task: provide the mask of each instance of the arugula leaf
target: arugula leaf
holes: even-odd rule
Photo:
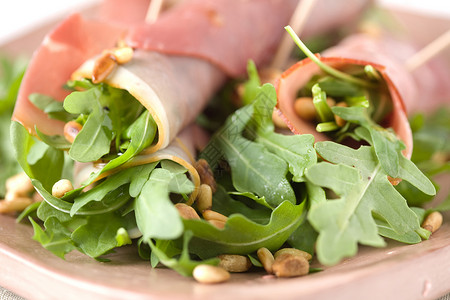
[[[266,205],[262,206],[254,207],[250,207],[241,201],[237,201],[230,197],[230,193],[228,193],[223,186],[219,185],[218,184],[216,193],[214,193],[213,198],[213,204],[212,209],[224,215],[228,216],[234,213],[238,212],[243,215],[250,220],[256,223],[262,224],[266,224],[269,222],[272,210],[272,207],[268,208]]]
[[[70,114],[64,109],[63,102],[57,101],[51,97],[43,94],[34,93],[29,95],[29,99],[31,103],[49,116],[49,118],[63,121],[64,122],[68,122],[76,118],[76,114]]]
[[[54,183],[60,179],[61,179],[62,170],[64,165],[64,153],[33,138],[25,128],[19,122],[11,122],[11,140],[17,160],[22,168],[29,177],[39,179],[42,185],[45,189],[50,190]]]
[[[119,245],[116,239],[117,231],[125,226],[127,229],[128,227],[130,215],[125,217],[115,212],[99,215],[94,215],[86,217],[86,222],[84,225],[80,226],[71,234],[71,238],[80,249],[87,255],[95,258],[100,256],[119,246]]]
[[[379,247],[385,244],[379,235],[379,231],[373,215],[385,221],[399,235],[409,234],[414,235],[421,233],[418,217],[407,205],[405,200],[388,181],[387,174],[382,168],[372,147],[363,146],[357,150],[331,142],[318,142],[315,150],[327,161],[332,163],[323,162],[316,165],[307,170],[306,177],[313,184],[331,189],[338,195],[338,199],[312,203],[308,219],[313,226],[319,233],[317,244],[317,252],[319,260],[325,264],[334,264],[344,257],[354,255],[357,250],[357,243]],[[411,162],[402,156],[399,166],[399,177],[410,182],[427,194],[435,194],[434,185]]]
[[[276,250],[282,245],[297,228],[305,218],[303,211],[304,203],[297,205],[293,205],[290,201],[285,201],[273,210],[269,223],[263,224],[259,224],[250,220],[242,215],[238,213],[230,215],[226,223],[225,228],[221,230],[204,220],[183,220],[185,230],[193,231],[194,235],[190,243],[191,252],[196,254],[202,258],[209,258],[223,253],[234,254],[248,254],[253,252],[262,247],[266,247],[270,250]]]
[[[115,168],[121,165],[126,162],[147,147],[152,143],[156,134],[157,128],[156,124],[154,120],[148,111],[145,111],[134,123],[130,125],[129,129],[130,133],[126,134],[130,136],[130,142],[126,151],[121,155],[119,157],[112,160],[102,169],[102,173]]]
[[[275,101],[273,97],[266,97],[264,86],[257,99],[252,104],[242,108],[229,117],[221,130],[214,135],[208,146],[204,151],[205,156],[218,151],[224,155],[230,165],[233,184],[238,192],[245,192],[250,191],[260,197],[265,197],[268,204],[274,207],[286,200],[295,203],[295,195],[286,177],[288,170],[287,163],[281,158],[267,150],[262,144],[247,139],[243,134],[255,135],[255,131],[244,132],[246,128],[251,122],[253,116],[257,117],[261,113],[255,114],[255,107],[261,107],[266,109],[265,115],[269,110],[271,116]],[[269,85],[265,85],[266,89],[270,89],[270,93],[272,93],[273,86]],[[211,161],[209,165],[215,165]]]
[[[369,143],[373,144],[376,154],[384,170],[392,177],[397,178],[399,175],[399,162],[403,156],[401,152],[405,147],[402,141],[400,141],[392,130],[383,128],[377,124],[373,122],[369,116],[365,107],[356,106],[352,107],[340,107],[336,106],[332,108],[333,113],[345,120],[358,124],[367,130],[371,137],[363,136]],[[354,132],[358,134],[358,130]]]
[[[163,250],[156,245],[149,239],[149,244],[152,250],[152,255],[154,255],[166,266],[176,271],[180,274],[184,276],[192,276],[192,273],[195,267],[200,264],[205,264],[216,265],[220,262],[218,258],[214,258],[201,261],[195,261],[190,259],[189,250],[189,243],[193,235],[191,231],[185,231],[183,238],[183,245],[180,257],[177,259],[167,255]]]
[[[183,231],[183,226],[181,219],[177,210],[172,203],[169,197],[170,192],[169,188],[170,182],[174,179],[175,175],[167,170],[163,169],[155,169],[151,174],[148,181],[144,185],[140,194],[136,199],[135,208],[136,219],[139,230],[142,232],[144,241],[147,241],[152,238],[167,239],[174,239],[180,237]]]
[[[261,83],[257,69],[255,63],[251,60],[249,60],[247,64],[247,71],[249,78],[245,81],[244,86],[244,92],[242,97],[242,101],[244,105],[247,105],[254,101],[255,98],[259,91],[261,84]]]
[[[41,243],[43,247],[50,251],[56,255],[62,258],[68,253],[77,248],[73,242],[70,237],[71,233],[58,219],[54,217],[50,217],[45,221],[44,225],[46,229],[45,231],[31,218],[29,218],[34,230],[34,234],[33,239]]]
[[[10,129],[11,117],[21,81],[25,72],[26,62],[24,59],[12,59],[6,56],[0,55],[0,128],[0,139],[3,143],[0,143],[0,198],[4,198],[6,191],[5,185],[8,178],[22,171],[14,156],[14,153],[12,145],[10,141]]]
[[[67,96],[64,102],[64,109],[68,112],[74,114],[83,114],[88,115],[86,122],[81,130],[77,135],[70,149],[69,154],[72,159],[81,162],[89,162],[98,160],[104,155],[110,153],[110,145],[113,138],[113,129],[112,122],[108,114],[101,105],[100,99],[102,95],[101,86],[96,86],[86,91],[74,92]]]

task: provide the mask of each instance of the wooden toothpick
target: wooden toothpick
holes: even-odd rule
[[[317,0],[300,0],[297,5],[295,10],[289,22],[289,24],[299,37],[305,26],[306,21],[316,1]],[[294,46],[294,43],[291,38],[287,31],[283,36],[283,38],[271,64],[271,67],[274,68],[280,69],[284,68]]]
[[[450,45],[450,30],[448,30],[426,46],[416,53],[406,61],[405,66],[409,72],[413,72],[422,65],[438,54]]]
[[[163,2],[163,0],[151,0],[146,14],[145,22],[149,24],[154,23],[157,19],[161,10]]]

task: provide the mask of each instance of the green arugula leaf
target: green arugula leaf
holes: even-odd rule
[[[289,165],[289,171],[293,176],[292,180],[296,182],[300,182],[304,181],[304,174],[305,170],[317,162],[317,155],[313,148],[314,142],[314,136],[309,134],[297,135],[284,135],[271,132],[263,135],[258,135],[257,141],[265,146],[270,151],[286,161]]]
[[[146,111],[129,127],[130,133],[130,142],[126,151],[121,155],[119,157],[112,160],[102,169],[102,173],[115,168],[123,164],[136,155],[151,144],[153,141],[157,131],[157,127],[154,120],[148,111]]]
[[[140,194],[136,199],[135,206],[136,221],[139,229],[143,235],[144,241],[148,241],[152,238],[167,239],[175,239],[182,235],[183,231],[183,225],[178,212],[170,200],[169,195],[169,186],[175,175],[167,170],[157,168],[153,171],[150,176],[148,181],[144,185]]]
[[[132,242],[126,229],[122,227],[120,227],[117,231],[116,236],[115,238],[117,242],[117,246],[120,247],[124,245],[131,244],[132,244]]]
[[[266,97],[263,90],[252,104],[242,108],[228,118],[223,128],[217,133],[213,137],[209,145],[203,152],[207,156],[211,153],[218,151],[223,154],[231,167],[231,171],[233,184],[238,192],[245,192],[250,191],[260,197],[264,197],[269,205],[275,207],[285,200],[295,203],[295,195],[286,177],[288,170],[287,163],[276,155],[270,152],[262,145],[256,142],[251,141],[243,136],[245,129],[252,119],[255,114],[255,107],[259,107],[260,112],[262,107],[270,111],[271,116],[275,103],[273,98]],[[254,135],[257,132],[251,131],[247,134]],[[215,165],[211,161],[209,165]]]
[[[35,128],[37,136],[38,136],[40,140],[49,146],[60,150],[66,150],[70,148],[71,147],[71,143],[66,140],[64,136],[56,135],[50,136],[43,133],[36,128]]]
[[[114,136],[112,122],[107,111],[105,111],[100,101],[102,95],[101,86],[96,86],[86,91],[74,92],[67,96],[64,102],[64,109],[68,112],[74,114],[82,114],[89,115],[83,127],[77,135],[70,149],[69,154],[72,159],[81,162],[89,162],[98,160],[104,155],[109,153],[111,142]]]
[[[46,95],[34,93],[29,95],[29,99],[31,103],[49,116],[49,118],[59,120],[64,122],[68,122],[76,118],[76,114],[70,114],[64,109],[63,102],[57,101],[51,97]]]
[[[243,215],[250,220],[256,223],[263,224],[267,224],[270,220],[272,209],[272,207],[268,208],[265,204],[264,206],[250,207],[245,204],[241,201],[233,200],[222,185],[218,185],[216,193],[214,193],[213,198],[213,204],[212,209],[226,216],[228,216],[234,213],[239,213]]]
[[[345,120],[358,124],[367,130],[370,134],[370,138],[366,135],[361,137],[374,146],[375,152],[383,168],[390,176],[395,178],[399,177],[399,162],[403,156],[401,152],[406,147],[396,136],[392,130],[383,128],[372,121],[367,112],[367,108],[358,106],[350,107],[340,107],[336,106],[332,108],[333,113]],[[355,131],[357,134],[359,131]]]
[[[233,195],[242,196],[252,200],[259,204],[268,208],[272,210],[273,208],[273,207],[269,205],[266,201],[264,197],[259,197],[254,194],[250,192],[229,192],[230,195]]]
[[[183,238],[183,245],[180,257],[177,259],[167,255],[163,250],[156,245],[149,239],[149,244],[152,250],[152,255],[154,255],[166,266],[176,271],[180,274],[184,276],[192,276],[192,273],[195,267],[200,264],[205,264],[216,265],[220,262],[218,258],[214,258],[206,260],[200,261],[195,261],[190,259],[189,250],[189,243],[193,235],[191,231],[185,231]]]
[[[45,221],[44,225],[46,229],[45,231],[31,218],[29,218],[34,230],[34,234],[33,239],[41,243],[43,247],[50,251],[56,255],[62,258],[68,253],[77,248],[73,242],[70,237],[71,233],[57,218],[51,217]]]
[[[335,97],[356,97],[364,95],[364,91],[360,86],[350,82],[335,78],[328,76],[319,79],[318,83],[320,87],[328,96]]]
[[[191,231],[195,234],[190,243],[190,251],[202,258],[211,258],[223,253],[234,254],[248,254],[257,250],[262,247],[266,247],[270,250],[276,250],[282,245],[304,220],[305,216],[303,209],[304,204],[294,205],[288,201],[285,201],[273,210],[269,223],[263,224],[259,224],[250,220],[242,215],[238,213],[230,215],[227,221],[224,229],[219,229],[208,222],[204,220],[183,220],[186,231]]]
[[[249,103],[253,102],[260,89],[261,83],[257,69],[255,63],[251,60],[249,60],[247,64],[247,71],[249,78],[244,84],[244,93],[242,97],[242,101],[244,105],[251,104]]]
[[[119,246],[119,245],[116,239],[117,231],[125,226],[128,228],[129,220],[126,219],[131,217],[129,216],[124,217],[114,212],[112,213],[98,215],[94,215],[86,217],[86,224],[80,226],[71,234],[71,238],[80,249],[87,255],[95,258],[100,256]]]
[[[62,170],[64,165],[64,153],[33,138],[23,126],[17,122],[11,122],[11,139],[17,160],[23,169],[30,178],[40,179],[39,180],[45,189],[50,190],[55,182],[61,179]]]
[[[316,144],[317,153],[330,163],[322,162],[310,168],[306,173],[307,179],[313,184],[333,190],[338,195],[338,199],[324,201],[312,202],[308,220],[319,233],[317,244],[317,252],[319,260],[325,264],[335,264],[344,257],[354,255],[357,250],[357,243],[378,247],[384,246],[384,242],[379,235],[379,231],[373,215],[385,221],[399,235],[420,234],[420,224],[417,216],[407,205],[405,200],[388,181],[387,174],[382,168],[372,147],[363,146],[357,150],[331,142],[320,142]],[[399,166],[399,177],[410,182],[426,193],[432,194],[436,191],[431,183],[417,168],[414,164],[402,156]]]

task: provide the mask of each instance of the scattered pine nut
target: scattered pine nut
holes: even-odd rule
[[[390,183],[394,186],[398,185],[402,180],[401,178],[394,178],[388,175],[387,176],[387,177]]]
[[[272,120],[274,124],[277,128],[286,129],[288,128],[288,126],[285,121],[284,121],[280,115],[280,113],[278,109],[274,108],[272,115]]]
[[[307,252],[294,248],[281,248],[283,249],[279,249],[276,253],[275,251],[274,257],[275,259],[280,256],[282,255],[286,255],[287,254],[297,256],[301,256],[308,260],[308,261],[312,259],[312,255]]]
[[[218,220],[212,219],[213,220],[208,220],[208,222],[219,229],[224,229],[226,224],[226,222]]]
[[[301,118],[306,121],[314,121],[316,118],[316,111],[315,107],[313,103],[313,98],[309,97],[300,97],[295,100],[294,105],[294,109],[297,115]]]
[[[433,211],[435,212],[430,213],[425,219],[422,224],[422,227],[427,230],[433,233],[438,230],[441,226],[443,222],[443,217],[441,213],[437,211]]]
[[[52,188],[52,195],[55,197],[59,198],[63,197],[66,193],[74,189],[71,182],[69,180],[65,179],[61,179],[54,184]]]
[[[336,105],[336,101],[332,98],[328,97],[327,96],[326,101],[329,107],[332,107]]]
[[[29,177],[27,176],[25,172],[21,172],[11,177],[6,180],[6,188],[7,194],[13,194],[19,196],[26,196],[34,190],[34,188]]]
[[[212,170],[210,167],[208,162],[204,159],[199,159],[195,164],[195,166],[194,166],[198,173],[200,177],[201,183],[207,184],[211,187],[212,193],[216,192],[217,187]]]
[[[247,256],[239,255],[224,254],[217,257],[221,260],[218,266],[224,269],[229,272],[245,272],[249,270],[252,265],[252,264],[250,260]]]
[[[293,277],[305,275],[309,273],[309,263],[307,259],[302,256],[300,256],[289,254],[285,254],[283,255],[279,255],[275,260],[272,267],[274,274],[278,277]]]
[[[210,210],[204,210],[202,213],[203,217],[207,220],[209,221],[211,220],[215,220],[225,222],[227,221],[228,217],[217,212]]]
[[[82,125],[77,122],[73,121],[70,121],[66,123],[64,127],[64,136],[67,141],[71,143],[73,143],[73,142],[75,138],[81,130],[82,129]]]
[[[271,252],[266,248],[264,247],[257,250],[257,255],[259,259],[267,273],[271,274],[274,272],[273,271],[272,267],[274,262],[274,258]]]
[[[196,266],[193,271],[193,275],[194,279],[201,283],[211,284],[224,282],[229,280],[230,278],[230,273],[222,268],[215,266],[203,264],[199,264],[201,265]]]
[[[113,48],[114,49],[107,51],[114,56],[115,60],[118,64],[124,64],[130,62],[133,57],[134,52],[132,48],[130,47],[125,47],[127,46],[123,47]]]
[[[346,120],[345,120],[340,117],[336,115],[335,116],[335,120],[336,124],[340,127],[342,127],[346,124]],[[348,106],[346,102],[340,102],[335,106],[342,107],[346,107]]]
[[[184,203],[178,203],[174,205],[176,206],[175,207],[178,211],[181,217],[185,219],[201,219],[195,210],[195,209],[188,205]]]
[[[0,213],[12,213],[22,211],[29,205],[33,202],[31,198],[25,197],[16,197],[16,198],[8,200],[0,200]]]
[[[95,83],[99,83],[104,81],[115,69],[117,65],[117,62],[114,55],[113,55],[107,51],[100,56],[100,57],[96,59],[94,66],[94,68],[92,74],[92,82]]]
[[[196,202],[197,208],[201,213],[205,210],[210,210],[212,207],[212,190],[210,186],[206,184],[201,184],[199,188],[199,191]]]

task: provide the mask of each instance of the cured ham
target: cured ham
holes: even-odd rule
[[[118,40],[124,40],[136,49],[133,61],[120,66],[106,78],[105,83],[128,90],[150,111],[158,126],[158,139],[151,152],[166,147],[184,127],[191,123],[228,76],[242,75],[245,71],[248,59],[253,59],[258,65],[266,62],[271,56],[284,31],[283,27],[288,21],[297,1],[266,0],[262,1],[195,1],[182,2],[164,13],[158,21],[150,25],[143,23],[141,10],[132,9],[122,10],[133,16],[137,14],[135,20],[141,20],[142,25],[130,24],[131,17],[124,18],[119,22],[113,22],[109,19],[107,23],[83,19],[77,15],[70,17],[49,34],[40,48],[35,53],[22,85],[13,117],[33,133],[35,127],[48,135],[63,134],[63,122],[48,119],[46,115],[29,103],[28,96],[33,93],[45,94],[61,102],[69,92],[63,89],[64,84],[68,79],[91,78],[95,59],[103,50],[113,47]],[[310,35],[332,29],[336,21],[313,18],[310,27],[319,29],[310,31]],[[348,13],[355,18],[366,5],[367,1],[358,0]],[[103,21],[115,15],[111,10],[113,1],[106,1],[103,11],[110,5],[109,13],[103,15]],[[143,7],[142,1],[138,1],[138,7]]]
[[[406,109],[408,114],[419,111],[432,112],[441,105],[450,101],[450,89],[445,88],[450,77],[450,72],[447,66],[439,60],[439,56],[427,62],[415,70],[411,71],[407,69],[406,65],[408,58],[412,57],[419,49],[410,41],[404,40],[385,34],[378,36],[373,36],[365,34],[357,34],[348,37],[341,42],[336,46],[329,49],[323,53],[323,56],[333,56],[350,57],[356,59],[367,60],[384,66],[386,72],[398,88],[405,103]]]
[[[134,47],[177,55],[197,57],[207,60],[221,68],[228,75],[233,77],[245,74],[248,59],[252,59],[258,67],[271,59],[274,51],[278,46],[280,38],[284,32],[283,27],[288,24],[289,19],[298,1],[294,0],[281,1],[277,0],[265,1],[256,0],[240,1],[230,1],[195,0],[183,2],[161,16],[155,24],[144,24],[133,27],[126,39],[129,44]],[[345,7],[331,0],[318,0],[312,12],[302,36],[306,38],[332,31],[335,28],[357,19],[360,14],[368,5],[370,1],[360,0],[352,0]],[[237,20],[246,20],[241,22]]]
[[[344,39],[340,44],[325,51],[320,57],[321,61],[338,69],[346,66],[357,65],[361,66],[372,65],[381,75],[389,90],[390,98],[392,102],[392,111],[383,122],[383,127],[391,127],[406,146],[404,153],[406,157],[410,157],[412,152],[412,136],[407,117],[409,113],[424,107],[424,103],[429,104],[428,111],[432,107],[436,108],[439,104],[450,98],[447,91],[437,88],[443,85],[443,78],[448,78],[448,71],[438,67],[432,62],[421,67],[416,73],[421,75],[425,74],[427,78],[422,80],[422,76],[415,76],[404,66],[405,58],[412,54],[412,47],[400,41],[359,34]],[[297,134],[304,133],[310,133],[315,135],[317,141],[329,139],[325,134],[319,133],[315,130],[315,125],[301,119],[294,110],[294,103],[298,90],[304,86],[313,75],[320,73],[320,68],[308,58],[295,64],[283,73],[277,84],[278,102],[279,111],[293,133]]]

